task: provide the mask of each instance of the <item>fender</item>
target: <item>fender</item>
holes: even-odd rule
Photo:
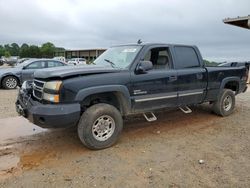
[[[17,78],[20,85],[21,81],[21,79],[19,74],[14,74],[10,72],[6,72],[8,73],[4,73],[4,74],[0,76],[0,87],[2,83],[4,77],[9,76],[13,76]]]
[[[226,77],[228,78],[224,78],[221,83],[220,87],[220,91],[222,91],[226,84],[231,81],[236,81],[240,87],[240,78],[238,77]],[[235,92],[238,93],[238,91]]]
[[[91,87],[80,90],[77,94],[74,100],[79,102],[82,101],[87,97],[93,94],[95,94],[107,92],[118,92],[119,95],[117,96],[122,106],[124,114],[128,114],[130,112],[131,108],[131,104],[130,95],[128,90],[126,86],[120,85],[106,85],[102,86],[99,86]]]

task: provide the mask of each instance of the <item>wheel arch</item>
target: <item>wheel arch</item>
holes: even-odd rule
[[[19,77],[17,75],[13,74],[7,74],[3,75],[0,79],[0,87],[2,87],[3,81],[6,77],[11,76],[16,78],[18,82],[18,85],[20,85],[21,81]]]
[[[238,77],[231,77],[223,79],[220,87],[220,91],[222,91],[224,89],[230,89],[236,93],[234,94],[238,94],[239,93],[240,85],[240,78]]]
[[[108,85],[104,86],[100,86],[92,87],[80,90],[77,95],[76,94],[75,100],[82,104],[87,105],[85,104],[92,105],[91,102],[98,99],[102,101],[99,102],[103,102],[102,100],[106,101],[108,103],[107,98],[109,98],[111,102],[111,104],[118,108],[122,115],[125,115],[129,113],[131,109],[131,105],[130,96],[128,89],[124,86],[120,85]]]

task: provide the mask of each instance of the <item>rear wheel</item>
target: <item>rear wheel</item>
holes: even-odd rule
[[[8,76],[4,78],[2,82],[3,87],[6,89],[15,89],[18,85],[18,81],[16,77],[12,76]]]
[[[222,93],[220,95],[217,101],[215,102],[214,103],[212,108],[214,113],[221,116],[226,116],[231,115],[235,107],[235,95],[233,91],[228,89],[224,89]]]
[[[79,122],[78,127],[78,135],[80,139],[84,145],[91,149],[103,149],[112,146],[118,139],[123,127],[123,120],[121,115],[119,111],[113,106],[108,104],[101,103],[92,106],[85,111],[82,116]]]

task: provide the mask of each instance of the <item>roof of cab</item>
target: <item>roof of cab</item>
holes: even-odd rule
[[[147,42],[143,42],[139,44],[137,43],[131,43],[127,44],[115,45],[111,47],[126,46],[156,46],[160,45],[169,46],[192,46],[192,47],[196,45],[179,44],[167,43],[153,43]]]

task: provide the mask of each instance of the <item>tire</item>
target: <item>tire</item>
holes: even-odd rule
[[[78,124],[78,135],[81,141],[84,145],[90,149],[96,150],[101,149],[107,148],[115,144],[119,137],[123,128],[123,120],[121,114],[114,106],[107,104],[103,103],[99,103],[92,106],[87,109],[83,114]],[[109,132],[104,133],[105,129]]]
[[[218,115],[223,116],[221,117],[227,116],[233,113],[235,106],[235,95],[233,91],[229,89],[223,89],[223,91],[219,96],[219,97],[217,101],[213,103],[213,107],[212,108],[213,112],[217,114]]]
[[[8,89],[15,89],[18,85],[18,79],[16,77],[12,76],[8,76],[4,78],[2,82],[2,84],[3,88]]]

